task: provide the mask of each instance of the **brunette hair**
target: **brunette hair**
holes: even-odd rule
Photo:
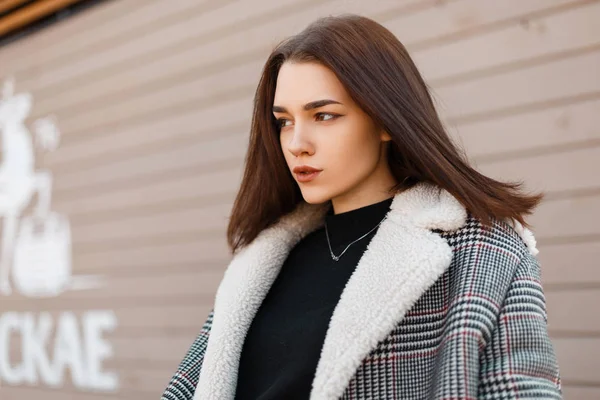
[[[396,192],[413,186],[419,182],[429,182],[446,190],[459,200],[471,214],[487,224],[494,218],[512,218],[527,226],[523,215],[531,214],[542,198],[541,194],[530,195],[522,193],[522,183],[505,183],[487,177],[476,171],[446,133],[424,81],[404,46],[391,32],[380,24],[366,17],[350,14],[319,18],[298,34],[283,41],[270,54],[263,69],[255,95],[249,142],[242,183],[233,206],[227,232],[227,239],[232,253],[251,242],[263,230],[294,209],[303,197],[286,164],[279,140],[279,131],[272,110],[278,73],[282,64],[287,61],[320,63],[334,72],[353,100],[382,128],[392,137],[388,151],[388,163],[399,184],[392,189]]]

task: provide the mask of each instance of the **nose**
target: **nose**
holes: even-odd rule
[[[314,154],[314,145],[310,137],[310,133],[306,127],[304,127],[300,124],[296,124],[289,140],[287,144],[287,149],[290,153],[296,157],[298,157],[304,154],[310,155]]]

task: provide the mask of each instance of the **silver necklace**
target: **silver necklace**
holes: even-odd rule
[[[351,245],[357,242],[365,237],[378,227],[386,218],[387,214],[377,225],[368,232],[359,238],[350,243],[342,252],[339,256],[336,256],[332,251],[328,233],[327,224],[325,221],[326,235],[327,239],[331,256],[333,260],[338,261],[340,258],[347,250]]]

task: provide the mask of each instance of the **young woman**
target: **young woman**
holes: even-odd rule
[[[542,196],[523,194],[519,184],[497,182],[477,172],[467,162],[446,134],[425,84],[402,44],[383,26],[365,17],[347,15],[319,19],[299,34],[281,43],[267,60],[257,89],[244,177],[232,211],[227,237],[234,256],[216,293],[213,310],[162,397],[169,400],[284,399],[561,399],[560,380],[554,350],[547,332],[547,318],[534,239],[524,219],[539,202]]]

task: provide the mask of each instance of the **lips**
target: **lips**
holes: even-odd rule
[[[302,183],[309,182],[316,178],[322,170],[309,166],[304,165],[302,166],[298,166],[292,169],[294,174],[295,174],[297,181]]]

